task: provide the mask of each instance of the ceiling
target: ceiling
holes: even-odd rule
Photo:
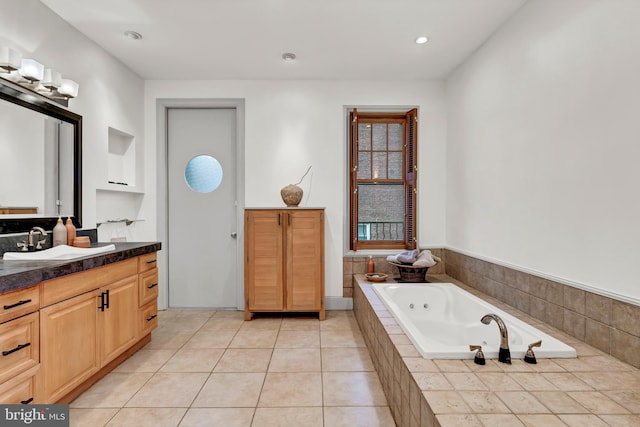
[[[47,6],[78,30],[121,61],[142,78],[191,80],[208,79],[391,79],[418,80],[446,78],[459,64],[488,39],[526,0],[108,0],[40,0]],[[143,35],[142,40],[132,40],[123,35],[129,29]],[[296,61],[284,62],[281,57],[284,52],[296,53]],[[429,42],[420,46],[413,41],[420,35],[429,36]]]

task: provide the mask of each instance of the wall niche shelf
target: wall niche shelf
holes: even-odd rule
[[[137,169],[138,160],[136,155],[137,150],[135,137],[128,133],[109,126],[108,131],[108,146],[107,169],[107,184],[105,189],[119,191],[128,191],[123,188],[133,187],[137,187],[138,170]]]
[[[101,186],[95,189],[98,191],[111,192],[119,192],[135,194],[140,194],[140,195],[144,194],[144,190],[140,187],[128,185],[123,185],[110,183],[106,183]]]

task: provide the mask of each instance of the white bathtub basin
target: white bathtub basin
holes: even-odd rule
[[[372,285],[377,294],[424,358],[433,359],[472,359],[475,353],[469,350],[469,345],[481,345],[486,358],[497,358],[500,344],[499,328],[495,322],[485,325],[479,321],[485,314],[492,313],[497,314],[507,326],[510,350],[512,359],[522,359],[529,344],[542,340],[542,346],[533,349],[537,358],[573,358],[577,357],[575,349],[505,312],[451,283],[420,283],[418,284],[376,284]]]
[[[56,246],[45,250],[33,252],[5,252],[2,259],[4,260],[66,260],[99,254],[115,250],[115,245],[109,243],[109,245],[90,248],[82,248],[63,245]]]

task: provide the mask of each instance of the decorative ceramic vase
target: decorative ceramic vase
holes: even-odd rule
[[[290,184],[281,189],[281,196],[285,204],[289,207],[294,207],[298,206],[302,199],[303,195],[303,190],[296,185]]]

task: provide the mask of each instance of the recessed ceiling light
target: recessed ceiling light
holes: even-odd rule
[[[286,61],[292,61],[296,59],[296,55],[293,53],[283,53],[282,55],[282,59]]]
[[[143,38],[141,34],[135,31],[134,31],[129,30],[124,32],[124,35],[128,38],[135,40],[139,40]]]
[[[427,43],[428,39],[428,37],[426,36],[420,36],[415,39],[415,43],[420,44],[422,44]]]

